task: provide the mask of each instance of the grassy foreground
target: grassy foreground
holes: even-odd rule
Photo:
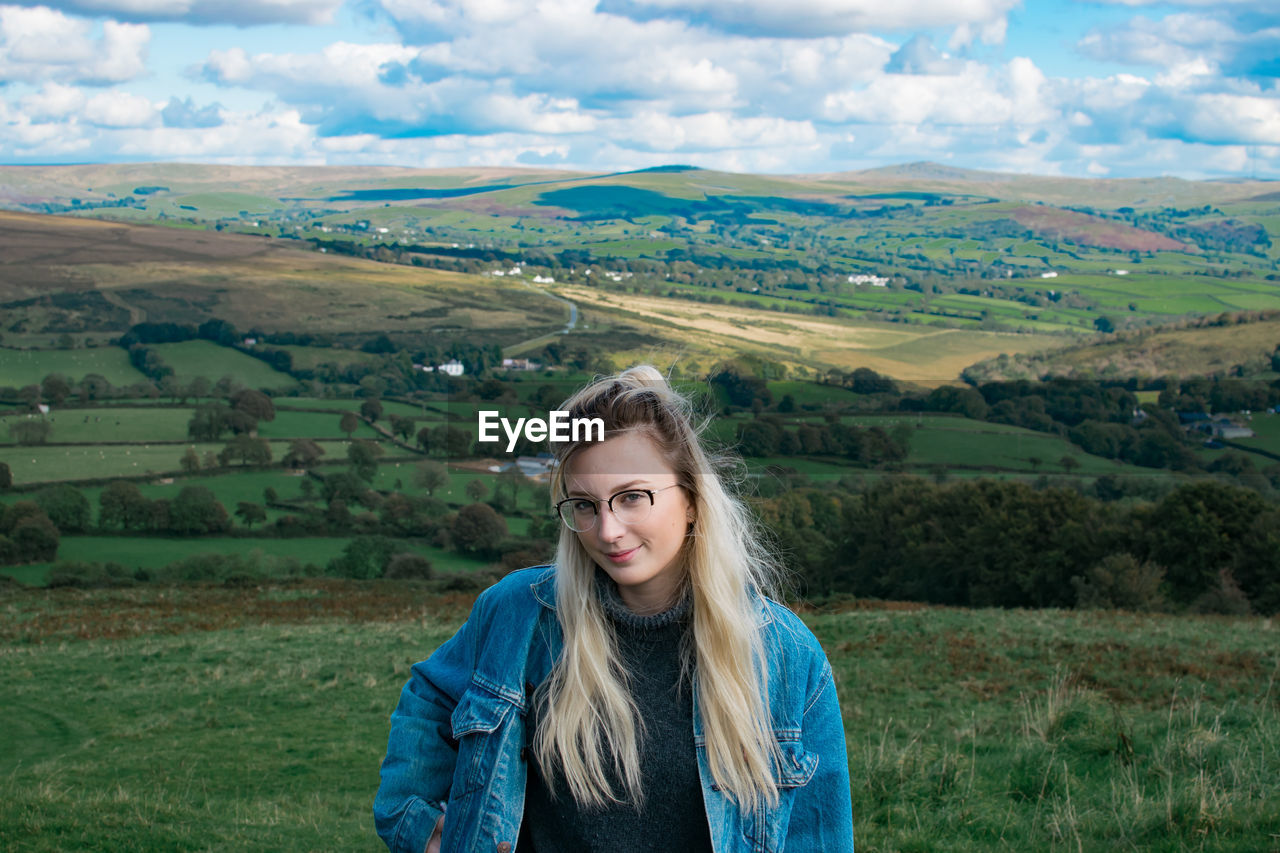
[[[0,740],[0,850],[379,850],[369,810],[392,709],[409,667],[449,635],[466,615],[468,597],[427,596],[413,583],[311,581],[243,589],[184,587],[98,591],[5,589],[0,592],[0,700],[8,736]],[[836,669],[848,739],[859,850],[1273,850],[1280,847],[1280,693],[1274,684],[1280,657],[1276,626],[1269,620],[1043,611],[970,611],[888,606],[805,614]]]

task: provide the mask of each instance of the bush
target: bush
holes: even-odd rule
[[[1164,568],[1150,562],[1140,562],[1128,552],[1109,555],[1086,572],[1085,576],[1075,576],[1070,579],[1077,596],[1076,607],[1082,609],[1118,609],[1145,612],[1162,611],[1168,609],[1168,603],[1160,589],[1164,579]]]
[[[124,587],[135,585],[139,580],[136,574],[117,563],[89,563],[76,561],[59,563],[52,566],[45,588],[101,588]]]
[[[1201,594],[1191,603],[1190,608],[1192,612],[1201,614],[1248,615],[1252,610],[1249,600],[1239,587],[1229,569],[1220,569],[1215,585]]]
[[[413,552],[403,552],[393,556],[387,564],[383,577],[390,579],[410,579],[429,580],[433,575],[433,565],[427,558]]]

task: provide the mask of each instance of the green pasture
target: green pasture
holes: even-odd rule
[[[168,407],[97,407],[91,408],[55,408],[46,419],[52,424],[52,432],[48,441],[60,443],[93,444],[112,442],[182,441],[187,438],[187,426],[192,414],[192,408]],[[0,443],[11,443],[7,426],[26,415],[10,415],[0,418]]]
[[[1129,471],[1133,468],[1117,462],[1090,455],[1064,439],[1052,435],[1025,430],[1015,432],[953,429],[917,429],[911,436],[907,464],[915,466],[969,467],[1002,469],[1031,473],[1075,473],[1083,475],[1098,475]],[[1063,467],[1060,461],[1064,456],[1073,458],[1079,466],[1069,470]]]
[[[289,410],[277,407],[274,420],[258,422],[258,435],[270,439],[290,439],[301,438],[324,439],[347,439],[347,434],[340,429],[342,415],[338,412],[308,412]],[[361,419],[356,429],[350,436],[355,438],[374,439],[380,435],[370,426]]]
[[[241,590],[186,588],[91,591],[4,591],[0,646],[9,674],[0,684],[9,737],[0,741],[0,847],[36,852],[69,850],[382,850],[369,812],[393,709],[412,663],[425,657],[458,627],[466,610],[453,600],[425,595],[415,583],[267,585]],[[1270,620],[1155,616],[1100,612],[921,609],[909,607],[804,614],[831,661],[844,724],[857,844],[861,851],[952,850],[1269,850],[1280,833],[1280,780],[1275,771],[1280,723],[1267,675],[1278,670],[1276,627]]]
[[[275,370],[263,362],[232,348],[219,346],[206,340],[193,340],[176,343],[152,344],[151,348],[155,350],[166,365],[173,369],[179,381],[188,382],[199,375],[213,382],[225,376],[229,376],[247,387],[265,389],[287,388],[297,384],[291,377]]]
[[[68,350],[23,350],[0,347],[0,386],[22,387],[40,383],[45,376],[57,373],[77,383],[88,374],[100,374],[114,386],[125,386],[149,380],[130,364],[125,350],[115,347],[102,347]]]
[[[1280,454],[1280,415],[1262,412],[1253,414],[1247,424],[1256,435],[1252,438],[1232,439],[1233,443],[1237,443],[1243,446],[1265,450],[1275,454]],[[1255,457],[1255,461],[1266,467],[1271,461],[1264,461]]]
[[[4,459],[10,466],[15,484],[155,475],[180,475],[182,471],[180,461],[188,447],[193,448],[203,461],[206,452],[216,454],[225,447],[225,443],[192,443],[177,444],[149,444],[120,447],[99,445],[59,446],[29,446],[5,448]],[[326,450],[325,460],[346,458],[346,441],[320,442]],[[272,460],[277,463],[288,451],[288,441],[271,441]]]

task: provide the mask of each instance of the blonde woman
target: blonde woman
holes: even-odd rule
[[[554,565],[514,572],[481,595],[465,625],[427,660],[415,666],[395,711],[374,812],[379,833],[394,853],[652,851],[770,851],[840,853],[853,850],[849,778],[842,722],[830,666],[816,639],[795,615],[767,597],[775,569],[742,503],[729,493],[699,439],[687,403],[652,367],[642,366],[586,386],[563,405],[572,418],[602,418],[604,440],[560,445],[552,488],[563,525]]]

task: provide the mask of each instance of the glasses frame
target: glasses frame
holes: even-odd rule
[[[613,500],[622,495],[633,493],[642,493],[647,495],[649,499],[649,515],[655,503],[654,494],[682,485],[678,483],[658,488],[641,488],[633,487],[620,490],[606,499],[587,497],[572,497],[563,499],[555,504],[555,513],[566,527],[575,533],[584,533],[593,529],[598,522],[601,515],[601,504],[607,505],[609,512],[623,524],[641,523],[649,517],[631,522],[619,518],[612,505]],[[571,504],[582,501],[591,501],[593,509],[592,523],[581,529],[577,529],[565,516],[564,508],[566,504]]]

